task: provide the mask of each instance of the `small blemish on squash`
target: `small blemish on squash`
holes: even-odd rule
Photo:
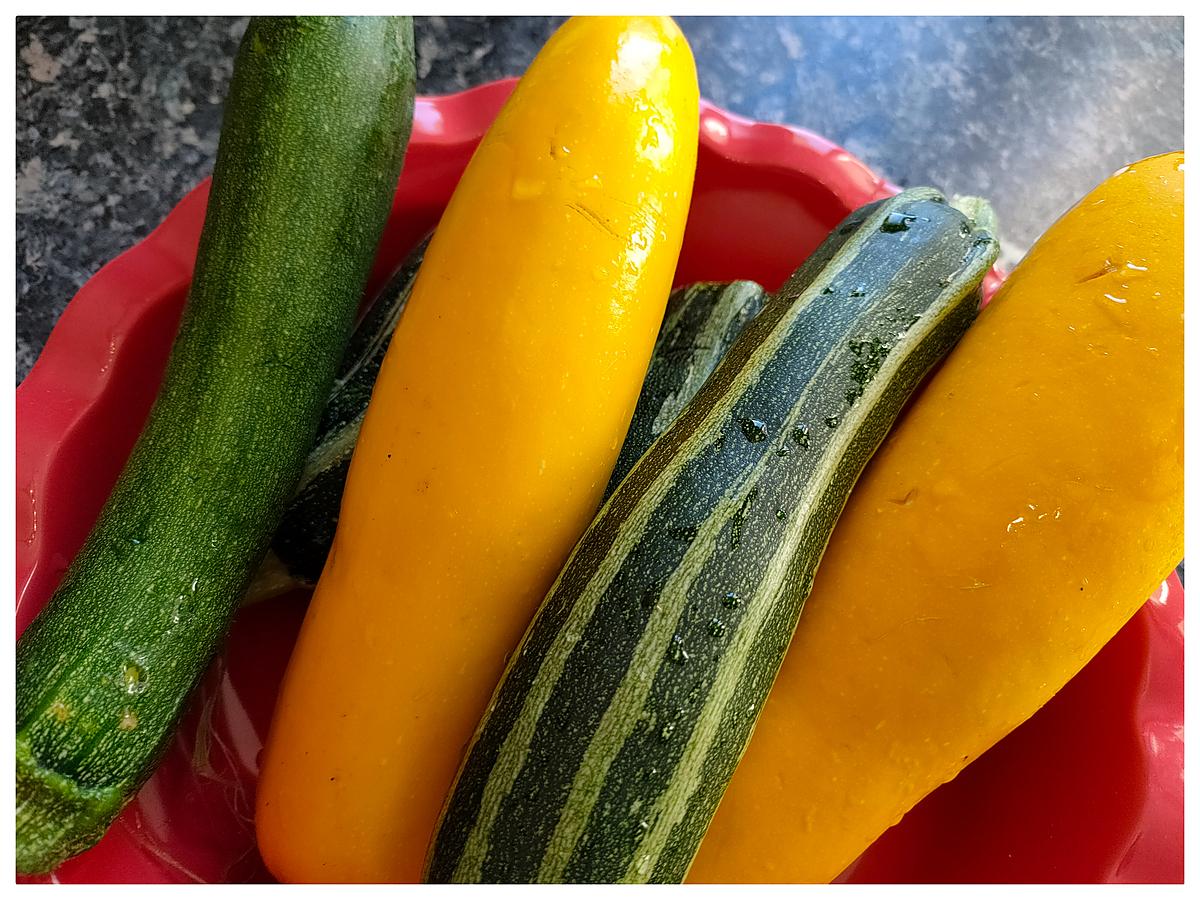
[[[60,723],[64,723],[69,719],[71,714],[69,709],[63,701],[57,699],[49,706],[49,713]]]
[[[129,709],[125,709],[118,724],[118,729],[122,731],[129,732],[135,730],[138,726],[138,717],[135,711]]]
[[[1081,278],[1075,283],[1082,284],[1088,281],[1097,279],[1118,271],[1118,267],[1114,264],[1110,258],[1106,258],[1101,267],[1092,273]]]

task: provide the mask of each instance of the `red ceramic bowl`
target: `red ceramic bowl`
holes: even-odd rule
[[[847,881],[1057,882],[1138,881],[1175,882],[1182,880],[1182,588],[1174,575],[1115,639],[1043,710],[906,816],[841,877]],[[185,197],[150,236],[96,273],[69,304],[31,373],[17,390],[17,629],[20,633],[46,600],[84,539],[143,423],[159,382],[189,283],[209,189],[205,182]],[[305,608],[303,593],[248,608],[239,616],[224,653],[207,676],[162,765],[100,843],[42,880],[69,882],[211,882],[268,880],[255,848],[252,821],[257,762],[278,684]],[[704,104],[695,191],[676,282],[753,278],[773,289],[852,208],[896,191],[844,150],[806,131],[745,121]],[[418,100],[407,161],[368,290],[376,290],[415,242],[435,224],[480,137],[513,87],[510,79],[449,97]]]

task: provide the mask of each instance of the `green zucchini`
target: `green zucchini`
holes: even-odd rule
[[[431,847],[426,878],[436,882],[681,882],[745,746],[786,651],[828,537],[855,480],[924,374],[952,347],[976,314],[982,277],[998,254],[996,240],[930,189],[913,189],[854,212],[764,306],[692,402],[621,483],[580,541],[513,656],[470,746]]]
[[[411,125],[414,84],[412,23],[410,17],[304,18],[252,19],[236,58],[193,281],[164,380],[148,421],[89,537],[46,607],[18,641],[16,656],[16,861],[18,872],[44,871],[93,844],[153,770],[194,687],[215,655],[299,476],[337,370],[393,196]]]

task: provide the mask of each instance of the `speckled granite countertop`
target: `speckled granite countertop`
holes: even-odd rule
[[[950,192],[982,194],[994,201],[1009,264],[1070,204],[1108,174],[1131,160],[1183,146],[1183,22],[1180,18],[970,19],[679,18],[696,55],[702,93],[720,105],[750,118],[801,125],[837,141],[897,184],[932,184]],[[69,298],[99,267],[147,234],[185,193],[210,172],[217,144],[222,102],[244,18],[18,18],[16,92],[16,376],[24,378]],[[416,20],[420,93],[446,93],[522,71],[560,19],[428,17]]]

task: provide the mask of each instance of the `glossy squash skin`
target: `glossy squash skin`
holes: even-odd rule
[[[912,806],[1036,711],[1112,637],[1183,555],[1183,154],[1173,153],[1139,162],[1104,182],[1054,225],[1031,250],[895,429],[861,478],[833,534],[800,625],[751,743],[708,832],[689,876],[695,882],[830,881]]]
[[[511,651],[599,503],[636,403],[669,293],[689,205],[698,139],[698,87],[690,49],[669,17],[572,19],[543,48],[478,148],[441,220],[383,365],[351,465],[337,534],[289,667],[267,745],[256,813],[260,849],[273,874],[288,881],[416,881],[439,812],[461,757]]]

